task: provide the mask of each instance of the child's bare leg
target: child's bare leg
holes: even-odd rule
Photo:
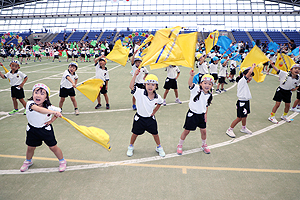
[[[133,105],[137,104],[136,103],[136,100],[134,96],[133,95],[132,100]]]
[[[170,90],[166,89],[163,96],[163,99],[166,99],[166,97],[169,91]]]
[[[29,147],[27,147],[26,156],[27,161],[28,160],[32,159],[32,158],[34,154],[34,150],[35,152],[36,147],[27,146]]]
[[[242,126],[246,126],[246,121],[247,117],[244,117],[240,120],[242,120]]]
[[[242,118],[237,117],[232,123],[230,126],[232,129],[241,121],[242,121]]]
[[[17,111],[18,107],[18,103],[16,98],[14,97],[12,97],[13,105],[15,110],[16,109]],[[25,104],[25,106],[26,106],[26,105]]]
[[[175,97],[178,98],[178,89],[174,89]]]
[[[137,135],[133,133],[131,137],[130,144],[131,145],[133,145],[136,140],[138,136],[139,135]]]
[[[282,102],[277,102],[277,100],[272,110],[273,113],[277,113],[276,112],[279,107],[281,103]]]
[[[291,103],[285,103],[285,105],[284,112],[287,113],[289,112],[290,104]]]
[[[75,98],[75,96],[70,96],[70,98],[74,106],[74,108],[77,108],[77,102]]]
[[[298,99],[296,99],[293,105],[293,109],[294,108],[300,103],[300,100]]]
[[[158,134],[154,135],[153,136],[155,141],[158,147],[159,144],[160,146],[160,139],[158,135]]]
[[[186,130],[186,128],[182,133],[180,138],[181,140],[185,140],[186,136],[190,133],[190,130]]]
[[[63,159],[63,154],[60,148],[56,145],[48,148],[56,155],[56,156],[59,160]]]
[[[26,109],[26,101],[22,98],[23,99],[19,99],[19,100],[22,104],[25,109]]]
[[[59,104],[59,108],[62,108],[63,104],[65,100],[65,97],[61,97],[60,100]]]
[[[206,140],[206,128],[200,128],[201,138],[202,140]]]
[[[101,104],[100,91],[97,97],[98,104]]]
[[[109,104],[109,99],[107,93],[105,94],[104,95],[106,103],[107,104]]]

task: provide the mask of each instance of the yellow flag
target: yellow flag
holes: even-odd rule
[[[216,45],[218,40],[219,35],[219,31],[217,30],[213,32],[209,34],[210,35],[206,38],[208,39],[205,39],[205,44],[206,54],[208,54],[210,52],[214,45]]]
[[[194,69],[195,59],[195,53],[197,40],[198,34],[197,32],[191,32],[193,33],[185,34],[180,34],[178,37],[179,46],[180,46],[184,57],[184,61],[179,61],[182,62],[186,62],[186,65],[185,63],[181,63],[180,65]],[[179,65],[179,64],[180,63],[176,64]]]
[[[89,79],[77,87],[76,88],[89,99],[93,102],[95,101],[100,91],[100,90],[103,85],[103,80],[99,79]]]
[[[7,72],[8,74],[9,70],[8,71],[6,67],[3,66],[5,65],[2,65],[3,68],[6,74]]]
[[[290,69],[295,63],[290,57],[283,53],[279,53],[278,52],[277,57],[275,64],[275,68],[276,67],[280,70],[287,71],[291,70]],[[272,73],[276,73],[276,72],[273,68]]]
[[[123,66],[125,66],[127,62],[130,49],[122,46],[121,41],[122,40],[118,40],[115,44],[113,49],[106,57],[106,58],[115,62]]]
[[[240,67],[241,71],[242,71],[247,68],[252,66],[253,62],[254,63],[258,66],[260,64],[262,64],[268,61],[270,61],[267,57],[260,49],[260,48],[255,45],[246,57],[242,63]],[[258,77],[262,74],[260,74],[263,68],[260,67],[255,67],[254,76],[253,78],[255,81],[260,80],[261,83],[264,79],[261,82],[262,76],[260,77]],[[256,71],[258,73],[255,73],[255,71]],[[255,70],[259,70],[260,71],[257,71]],[[256,69],[255,68],[258,68]]]
[[[98,143],[104,147],[108,150],[110,151],[111,149],[109,136],[104,130],[94,127],[89,127],[78,125],[74,122],[62,116],[62,119],[66,120],[69,123],[80,132],[85,136],[90,139]]]
[[[151,33],[143,42],[137,50],[139,50],[140,49],[148,43],[152,41],[154,37]]]
[[[258,83],[263,82],[265,79],[266,75],[262,73],[263,67],[264,69],[263,63],[258,64],[256,67],[255,67],[253,71],[255,75],[254,75],[253,79]]]

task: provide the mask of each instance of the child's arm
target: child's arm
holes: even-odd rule
[[[67,81],[68,79],[71,83],[74,89],[75,87],[76,89],[76,85],[73,81],[70,76],[65,77],[67,78]],[[75,81],[76,81],[76,80],[75,79]]]
[[[279,70],[275,65],[274,62],[271,61],[271,64],[273,68],[277,73]]]
[[[134,63],[135,56],[138,50],[136,50],[133,54],[133,56],[131,58],[131,65],[135,64]]]
[[[137,75],[138,75],[140,71],[138,68],[134,73],[134,74],[130,83],[129,87],[132,91],[134,88],[135,80]]]
[[[292,89],[291,90],[291,91],[295,91],[298,90],[299,86],[296,87]]]
[[[106,90],[108,90],[108,81],[106,79],[105,84]]]
[[[45,123],[46,127],[47,126],[54,122],[57,118],[56,116],[53,116],[51,120]]]
[[[78,82],[78,78],[76,79],[75,80],[75,86],[76,86]]]
[[[180,74],[180,72],[177,72],[177,77],[175,79],[177,80]]]
[[[161,105],[162,104],[157,104],[157,105],[154,109],[152,114],[150,115],[153,116],[154,116],[156,112],[157,112]]]
[[[188,85],[191,87],[192,87],[194,83],[193,82],[193,78],[195,73],[194,70],[191,70],[190,72],[190,76],[188,81]]]
[[[254,69],[254,68],[256,65],[254,62],[251,68],[246,75],[247,79],[250,77]]]
[[[207,121],[207,117],[208,107],[206,107],[205,120],[206,123]]]
[[[45,108],[44,107],[40,107],[36,105],[32,105],[31,108],[33,110],[40,113],[45,114],[53,114],[57,117],[61,117],[62,115],[61,113],[57,111],[53,111]]]
[[[23,81],[19,86],[21,88],[23,88],[24,85],[28,79],[28,77],[25,77]]]
[[[100,59],[106,56],[102,55],[101,56],[97,58],[94,60],[95,62],[96,65]]]

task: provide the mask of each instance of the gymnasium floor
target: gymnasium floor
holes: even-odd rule
[[[230,83],[224,86],[228,91],[219,95],[215,95],[208,112],[207,135],[207,142],[211,150],[211,155],[204,154],[200,148],[201,141],[199,129],[190,133],[183,146],[184,153],[181,157],[176,154],[176,148],[188,108],[189,92],[187,83],[190,69],[180,66],[181,73],[178,80],[180,98],[184,104],[175,104],[174,91],[170,91],[167,97],[167,106],[162,106],[156,114],[161,142],[166,154],[166,158],[160,158],[155,151],[155,142],[149,132],[137,138],[133,158],[126,157],[127,147],[129,143],[134,112],[131,108],[131,96],[129,87],[131,67],[129,63],[124,67],[109,61],[107,65],[110,77],[108,93],[111,109],[102,108],[95,110],[95,105],[76,89],[76,94],[80,115],[75,117],[71,99],[66,99],[63,108],[63,115],[80,125],[97,127],[105,130],[109,134],[112,148],[110,152],[95,142],[85,137],[63,119],[57,119],[53,124],[57,141],[68,163],[67,171],[58,173],[58,160],[45,144],[36,149],[33,159],[34,163],[27,172],[21,174],[19,170],[25,158],[26,147],[25,143],[27,118],[21,112],[11,116],[6,114],[13,109],[10,94],[10,86],[7,80],[0,80],[0,199],[26,199],[30,198],[41,199],[227,199],[299,199],[300,175],[300,116],[296,113],[289,113],[294,120],[289,124],[282,121],[276,126],[267,120],[274,104],[273,95],[279,84],[278,77],[269,75],[263,83],[257,83],[253,80],[249,85],[252,94],[251,113],[247,120],[247,127],[254,132],[251,136],[240,133],[241,123],[234,130],[238,137],[231,139],[224,133],[236,116],[236,84]],[[47,84],[51,90],[51,103],[57,107],[59,101],[58,92],[62,74],[69,66],[64,57],[62,62],[47,60],[40,62],[29,61],[27,65],[23,64],[20,70],[30,77],[24,87],[26,99],[31,97],[31,89],[34,84],[40,82]],[[94,77],[95,73],[93,62],[79,62],[79,83]],[[163,86],[166,75],[165,69],[151,70],[147,69],[159,77],[159,88],[158,93],[162,96],[164,92]],[[275,116],[279,120],[283,110],[282,104]],[[293,93],[292,104],[297,94]],[[103,95],[101,104],[105,104]],[[4,65],[9,68],[7,60]]]

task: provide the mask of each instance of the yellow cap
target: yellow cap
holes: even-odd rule
[[[213,83],[214,79],[214,77],[213,76],[209,74],[206,74],[202,76],[201,81],[201,82],[205,80],[205,81],[209,81]]]
[[[156,75],[152,74],[148,74],[145,79],[145,83],[154,83],[158,84],[158,79]]]
[[[199,54],[198,53],[196,57],[198,60],[201,56],[202,58],[202,54],[200,53]]]

